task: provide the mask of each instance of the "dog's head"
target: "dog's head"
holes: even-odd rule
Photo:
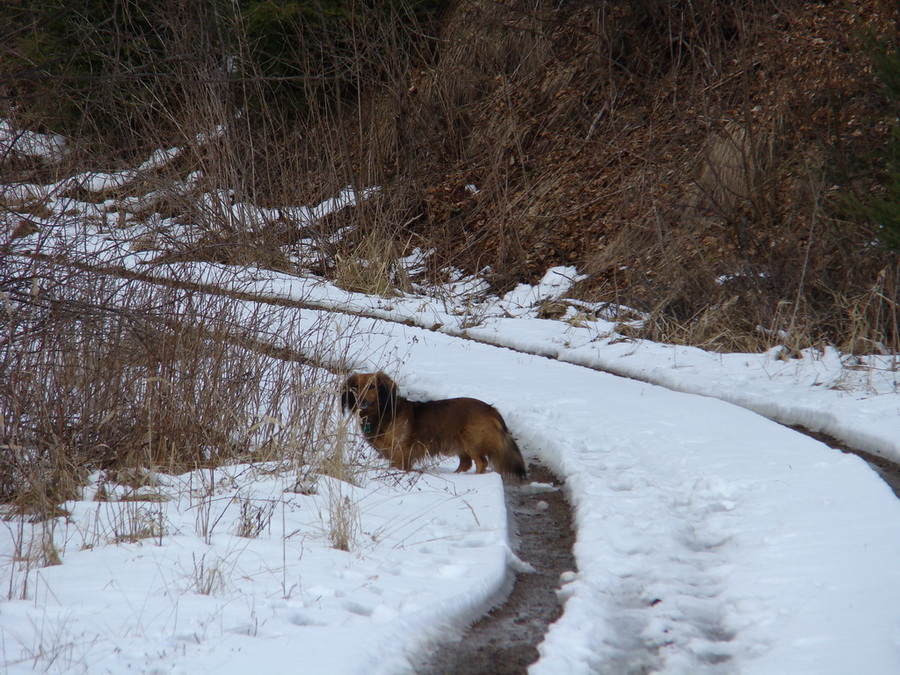
[[[392,418],[398,393],[398,388],[395,382],[382,372],[377,373],[360,373],[351,375],[344,384],[341,395],[341,401],[343,409],[357,411],[362,415],[368,415],[376,411],[379,417],[386,418]]]

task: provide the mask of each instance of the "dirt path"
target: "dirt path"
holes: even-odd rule
[[[415,671],[420,675],[511,675],[523,673],[538,657],[537,647],[549,625],[559,617],[562,608],[556,594],[562,573],[576,570],[572,549],[574,538],[570,509],[560,484],[549,470],[533,462],[529,467],[529,481],[548,485],[546,490],[529,485],[508,487],[506,491],[507,507],[512,515],[518,535],[517,556],[534,568],[534,572],[518,573],[515,584],[507,601],[474,624],[463,636],[462,640],[441,645]]]

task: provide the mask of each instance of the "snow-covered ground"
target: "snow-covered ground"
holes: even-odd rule
[[[831,350],[808,350],[798,359],[781,359],[779,353],[725,355],[624,339],[599,308],[573,302],[562,320],[537,319],[539,302],[565,296],[576,269],[552,269],[543,282],[496,299],[479,293],[475,279],[388,300],[349,293],[319,279],[195,264],[153,269],[153,273],[304,303],[306,309],[285,308],[298,335],[309,325],[328,326],[333,335],[321,341],[359,370],[385,369],[411,397],[476,396],[500,408],[526,455],[546,463],[563,480],[575,511],[577,568],[561,580],[565,612],[546,637],[531,673],[887,673],[900,673],[900,503],[867,464],[771,421],[802,424],[894,460],[900,460],[900,370],[892,357],[849,358]],[[218,672],[401,673],[430,640],[445,637],[502,597],[512,568],[524,569],[511,550],[499,477],[452,474],[455,461],[399,477],[374,462],[350,483],[323,476],[313,490],[296,491],[297,474],[241,465],[221,472],[159,477],[151,501],[94,501],[90,485],[82,500],[65,505],[72,515],[45,525],[7,521],[0,533],[0,565],[6,600],[0,602],[0,647],[6,672]],[[135,233],[96,223],[88,233],[70,203],[71,226],[60,220],[16,244],[24,250],[40,235],[44,253],[63,246],[67,253],[143,271],[154,254],[125,248]],[[24,565],[28,547],[38,549],[52,535],[62,564],[44,567]],[[350,551],[335,550],[330,534],[345,521],[351,528]],[[128,542],[120,530],[144,522],[147,535]],[[250,537],[238,535],[249,514],[263,525]]]

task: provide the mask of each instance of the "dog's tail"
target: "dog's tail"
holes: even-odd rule
[[[524,480],[527,474],[525,461],[517,444],[510,434],[508,430],[504,429],[504,445],[498,454],[494,459],[495,469],[504,476],[513,477],[519,480]]]

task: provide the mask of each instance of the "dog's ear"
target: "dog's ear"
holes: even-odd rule
[[[398,393],[398,386],[390,377],[383,372],[377,372],[372,377],[376,386],[378,387],[379,391],[388,391],[392,396],[396,396]]]
[[[397,384],[384,373],[380,372],[375,375],[375,382],[378,395],[378,404],[381,417],[387,419],[392,419],[395,413],[396,401],[399,394]]]
[[[357,404],[356,387],[356,376],[352,374],[346,381],[341,393],[341,405],[343,410],[351,410],[355,408]]]

